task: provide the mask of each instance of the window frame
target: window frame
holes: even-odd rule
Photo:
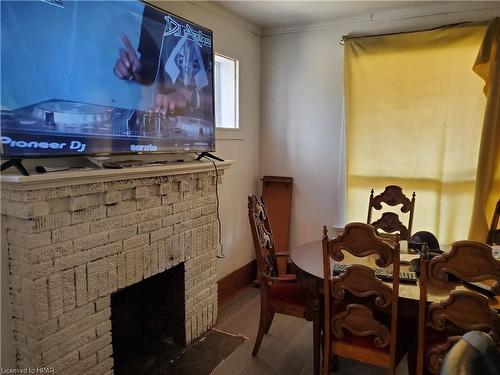
[[[242,59],[239,53],[235,53],[219,49],[214,51],[214,101],[215,99],[215,78],[216,80],[215,67],[216,63],[215,61],[216,55],[234,61],[236,65],[235,68],[235,114],[235,118],[237,127],[232,128],[228,127],[218,127],[216,121],[217,117],[215,112],[217,104],[214,103],[214,117],[216,134],[216,138],[221,139],[241,139],[241,132],[242,128],[241,117],[241,110],[240,106],[242,95],[241,89],[242,73]]]

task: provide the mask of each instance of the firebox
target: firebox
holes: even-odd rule
[[[136,374],[149,374],[163,367],[164,363],[168,362],[178,349],[186,344],[185,328],[184,263],[130,286],[111,295],[111,307],[112,337],[115,371],[115,375]]]

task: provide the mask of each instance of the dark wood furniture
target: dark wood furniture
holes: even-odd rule
[[[322,240],[316,240],[305,243],[291,249],[290,255],[290,259],[299,272],[306,278],[318,281],[318,286],[322,287],[324,274],[323,265]],[[412,313],[414,314],[414,318],[417,319],[418,311],[418,304],[421,292],[418,284],[406,283],[399,283],[399,297],[400,303],[409,304],[413,307]],[[378,268],[373,257],[367,258],[358,258],[346,253],[342,262],[338,262],[332,259],[330,261],[330,267],[333,268],[336,263],[343,263],[349,264],[356,263],[364,264],[373,268]],[[439,302],[449,294],[449,290],[445,289],[434,288],[428,291],[428,302]],[[489,299],[490,306],[500,312],[500,295],[493,299]],[[411,266],[407,264],[400,264],[401,271],[408,271]],[[456,287],[457,290],[470,290],[466,287],[462,285]]]
[[[277,254],[289,251],[289,230],[291,214],[293,183],[293,177],[271,176],[263,176],[262,197],[266,203],[268,211],[268,217],[273,229],[275,248]],[[285,272],[286,268],[286,258],[282,257],[278,258],[279,271]]]
[[[318,293],[323,293],[319,290],[322,289],[324,273],[323,264],[322,240],[317,240],[305,243],[291,249],[290,258],[296,268],[304,278],[308,278],[317,285]],[[399,283],[399,294],[400,310],[407,306],[408,314],[405,321],[417,322],[419,318],[419,302],[421,291],[418,284],[407,284]],[[340,262],[330,259],[330,266],[332,269],[336,263],[344,263],[350,264],[358,262],[374,268],[378,267],[372,257],[368,258],[358,258],[346,253],[342,262]],[[434,288],[427,290],[427,299],[428,303],[439,302],[449,294],[449,289]],[[500,295],[495,298],[490,298],[488,302],[493,309],[500,312]],[[466,291],[470,289],[460,284],[454,289]],[[406,264],[401,264],[401,271],[408,271],[410,266]],[[411,335],[411,340],[417,340],[417,334]],[[414,362],[413,367],[409,368],[415,372],[416,366]],[[417,355],[417,349],[415,348],[413,353],[415,358]]]
[[[498,229],[498,224],[500,216],[500,198],[497,202],[495,209],[487,236],[486,243],[490,245],[500,245],[500,229]]]
[[[415,192],[413,192],[411,201],[403,192],[401,187],[394,185],[390,185],[385,187],[384,191],[381,194],[374,196],[374,190],[372,189],[370,194],[368,211],[367,224],[371,224],[377,231],[381,230],[386,233],[393,234],[391,233],[399,232],[399,236],[401,240],[409,240],[411,233],[415,202]],[[392,206],[402,205],[400,209],[402,213],[408,213],[408,226],[404,225],[400,220],[398,214],[393,212],[383,212],[381,216],[378,220],[372,221],[372,211],[375,210],[381,211],[383,208],[382,203]]]
[[[313,322],[313,349],[315,374],[319,374],[320,350],[320,334],[319,305],[315,291],[307,281],[300,282],[294,274],[279,274],[278,265],[273,236],[267,214],[266,206],[263,200],[259,200],[254,194],[248,197],[248,212],[256,256],[257,266],[257,272],[261,293],[261,301],[260,320],[258,332],[252,355],[257,355],[264,335],[269,331],[275,313],[279,313],[306,319]]]
[[[476,330],[490,332],[500,324],[500,315],[492,305],[498,304],[494,298],[489,298],[473,290],[456,290],[466,282],[478,282],[488,280],[495,280],[490,284],[496,293],[500,295],[500,262],[493,258],[491,247],[480,242],[468,241],[458,241],[453,244],[450,252],[435,257],[430,260],[424,247],[420,262],[420,276],[419,280],[420,288],[418,339],[417,370],[418,375],[426,373],[438,374],[441,366],[442,361],[448,351],[467,331]],[[430,294],[439,292],[446,295],[446,299],[428,304]]]
[[[387,368],[390,374],[394,374],[397,361],[398,348],[397,335],[399,278],[395,277],[392,283],[385,283],[375,276],[374,269],[363,264],[353,264],[338,276],[332,276],[330,264],[330,259],[340,262],[344,259],[344,251],[358,258],[376,255],[376,266],[384,268],[391,267],[394,275],[399,275],[400,268],[399,241],[392,245],[380,238],[371,225],[362,223],[351,223],[346,226],[343,234],[331,240],[328,238],[326,226],[322,243],[323,251],[324,278],[323,291],[324,298],[323,367],[323,375],[329,374],[331,355],[353,359],[376,366]]]

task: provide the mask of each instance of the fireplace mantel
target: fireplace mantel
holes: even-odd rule
[[[190,161],[188,162],[179,162],[164,164],[151,164],[134,167],[130,167],[118,169],[107,169],[75,170],[38,174],[33,174],[29,176],[2,173],[0,179],[3,189],[13,188],[17,190],[26,190],[83,184],[122,180],[132,178],[143,178],[184,174],[202,172],[214,170],[213,163],[208,161]],[[223,162],[215,162],[217,169],[223,170],[229,168],[235,161],[227,160]]]
[[[201,335],[215,324],[217,316],[216,260],[218,239],[216,186],[232,161],[217,162],[217,174],[212,162],[199,162],[149,165],[131,168],[61,172],[24,176],[1,174],[1,187],[2,240],[2,251],[8,252],[9,284],[17,367],[21,369],[54,368],[56,374],[76,374],[109,375],[113,373],[113,353],[111,327],[111,294],[181,264],[184,270],[184,330],[187,343]]]

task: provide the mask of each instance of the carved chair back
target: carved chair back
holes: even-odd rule
[[[333,239],[328,238],[326,226],[323,230],[324,297],[325,326],[324,341],[325,358],[329,359],[334,341],[343,338],[345,334],[360,336],[374,336],[373,345],[379,348],[388,348],[389,358],[387,362],[387,367],[395,367],[398,306],[399,278],[394,278],[392,285],[382,282],[375,274],[375,270],[363,264],[353,264],[343,273],[333,278],[331,271],[330,260],[341,263],[344,259],[344,251],[358,258],[376,255],[376,267],[386,268],[392,266],[393,275],[399,275],[400,264],[399,243],[390,244],[379,237],[371,225],[362,223],[351,223],[346,225],[343,234]],[[391,312],[389,325],[382,323],[377,317],[382,310]],[[324,364],[324,373],[327,373],[328,364]],[[364,357],[357,360],[365,361]]]
[[[399,232],[399,236],[401,240],[407,240],[411,237],[411,233],[415,201],[415,192],[413,192],[411,201],[403,192],[401,187],[394,185],[390,185],[385,187],[384,191],[375,197],[373,188],[370,195],[368,212],[367,223],[372,225],[377,231],[381,230],[387,233],[392,233]],[[392,207],[402,205],[400,209],[402,213],[408,213],[408,226],[404,225],[400,220],[398,214],[393,212],[383,212],[381,216],[378,220],[372,222],[372,211],[375,210],[381,211],[383,209],[382,202]]]
[[[248,198],[248,213],[256,256],[258,277],[259,281],[263,276],[278,277],[278,265],[271,228],[269,223],[266,206],[262,198],[260,200],[254,195],[250,195]]]
[[[450,252],[428,259],[427,248],[423,248],[420,264],[420,275],[419,328],[417,364],[417,374],[429,373],[438,374],[444,357],[453,344],[457,342],[464,333],[473,330],[479,330],[492,333],[500,323],[500,314],[490,306],[488,297],[472,290],[454,290],[465,282],[479,282],[487,280],[495,280],[492,289],[496,294],[500,295],[500,262],[493,258],[491,247],[483,243],[472,241],[458,241],[453,244]],[[428,304],[428,293],[433,290],[449,290],[448,297],[441,301]]]
[[[498,224],[500,216],[500,198],[497,202],[488,233],[486,243],[490,245],[500,245],[500,229],[498,228]]]

